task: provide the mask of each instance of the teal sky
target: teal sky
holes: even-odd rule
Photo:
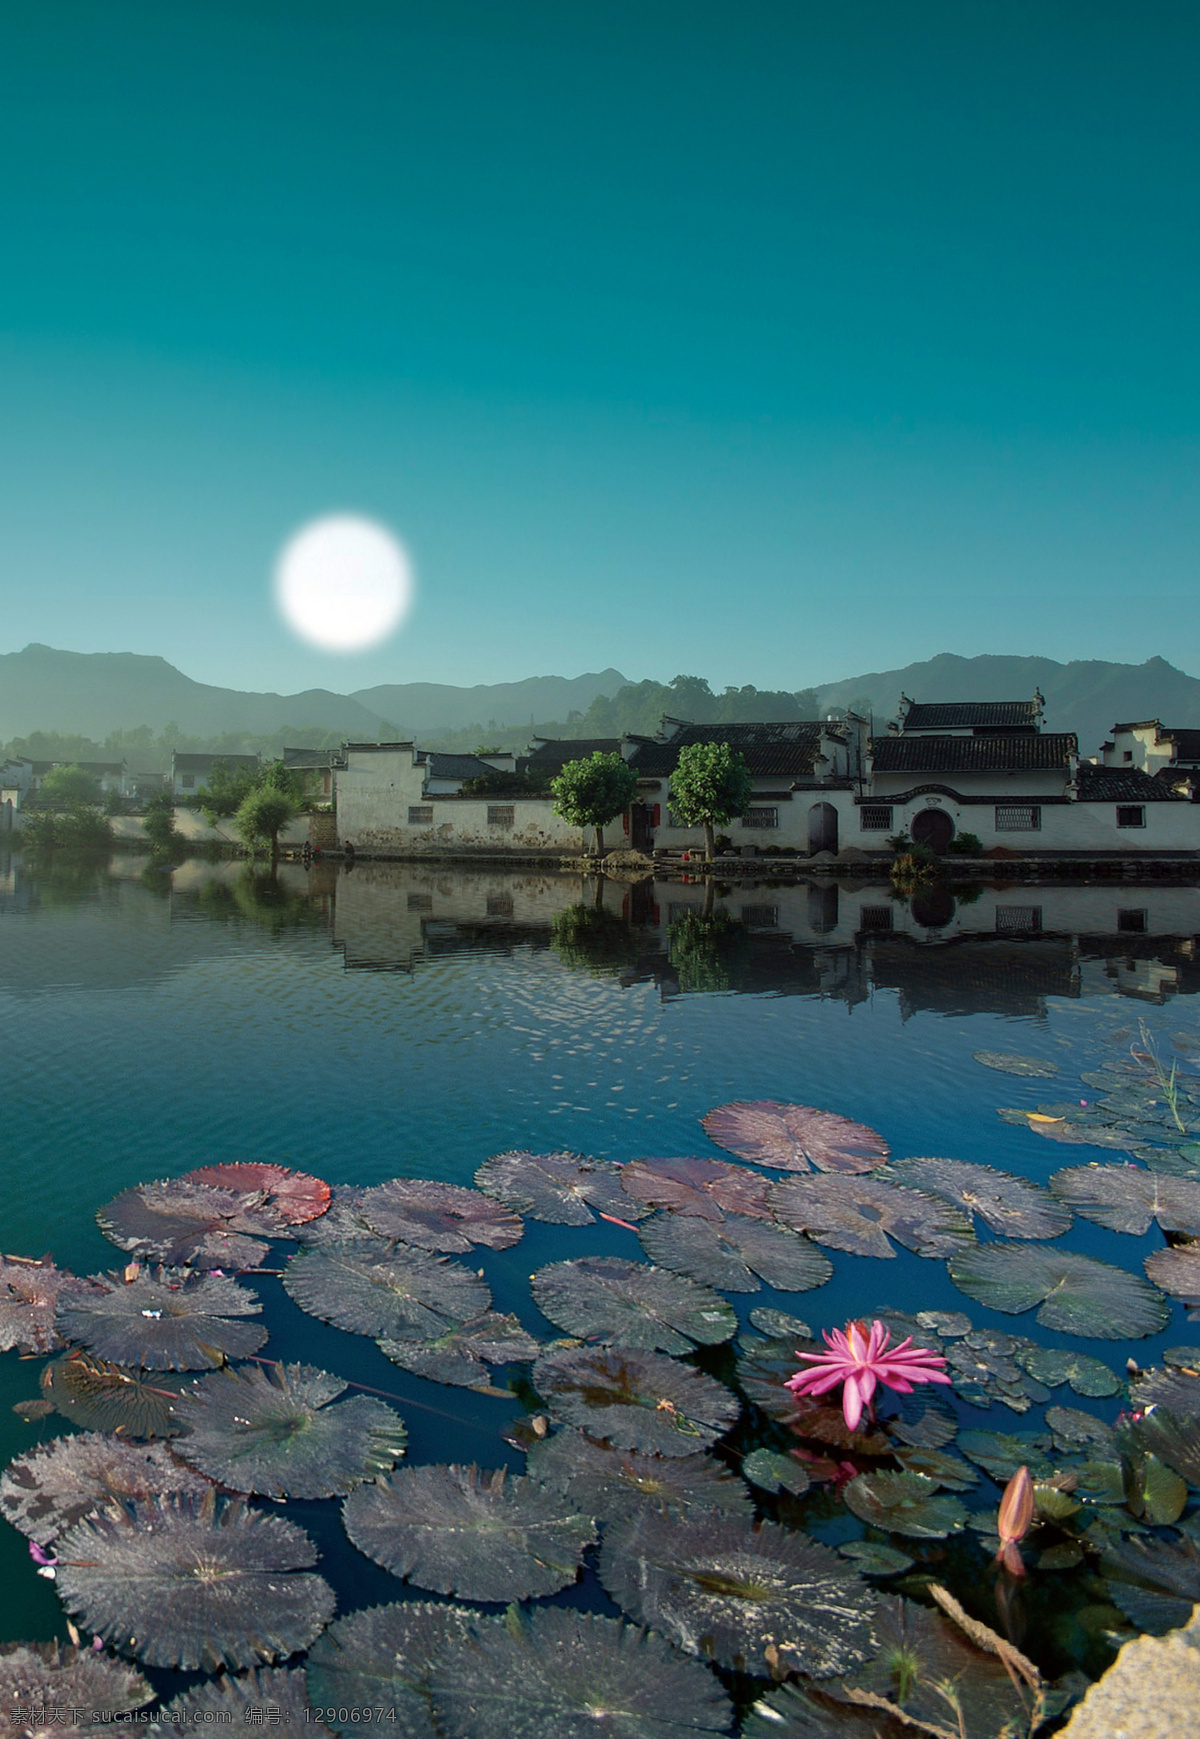
[[[0,21],[0,646],[158,652],[200,680],[256,689],[356,688],[387,681],[479,682],[616,665],[630,675],[793,688],[952,650],[1171,661],[1200,674],[1196,610],[1200,327],[1200,10],[1193,0],[603,0],[17,0]],[[419,600],[404,629],[380,649],[348,657],[302,647],[277,620],[269,591],[275,550],[301,523],[334,510],[369,513],[403,536],[418,568]]]

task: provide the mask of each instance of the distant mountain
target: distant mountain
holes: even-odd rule
[[[429,683],[382,685],[353,692],[351,698],[397,725],[403,738],[459,729],[478,723],[481,727],[527,726],[549,720],[566,720],[572,711],[584,712],[599,695],[612,695],[630,680],[613,668],[572,678],[549,676],[467,688]]]
[[[902,668],[847,678],[818,690],[821,710],[869,699],[878,729],[896,715],[901,693],[923,702],[1030,698],[1039,687],[1045,698],[1045,729],[1077,732],[1081,754],[1093,755],[1116,723],[1159,717],[1166,725],[1200,727],[1200,682],[1156,656],[1139,665],[1094,660],[1060,663],[1047,658],[986,655],[969,658],[947,653]]]
[[[467,687],[421,683],[382,686],[347,696],[319,688],[289,695],[240,691],[195,682],[162,658],[128,653],[73,653],[34,643],[18,652],[0,655],[0,741],[42,730],[81,734],[100,741],[113,731],[147,725],[157,732],[173,721],[190,737],[240,732],[270,734],[288,725],[298,733],[338,733],[348,739],[372,740],[394,731],[403,737],[494,722],[498,726],[528,725],[530,718],[564,718],[573,710],[584,711],[599,694],[614,692],[628,680],[614,669],[575,678],[539,677],[517,682]]]

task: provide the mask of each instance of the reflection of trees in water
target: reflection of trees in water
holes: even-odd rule
[[[646,937],[620,917],[601,906],[580,903],[565,908],[553,916],[551,927],[551,946],[566,966],[598,976],[617,975],[636,965],[647,950]]]
[[[97,900],[101,893],[114,885],[115,879],[109,872],[111,849],[107,846],[97,850],[74,850],[30,851],[25,854],[26,863],[36,879],[36,897],[38,905],[47,908],[72,906]]]
[[[219,920],[243,920],[253,922],[274,932],[305,926],[312,927],[323,923],[325,915],[321,903],[312,899],[307,892],[299,892],[283,883],[275,870],[259,869],[248,865],[230,880],[215,878],[202,886],[198,893],[198,903],[206,916]]]
[[[668,956],[681,990],[701,992],[726,991],[732,989],[747,961],[749,937],[744,926],[722,911],[711,914],[695,911],[686,913],[671,922],[668,929]]]

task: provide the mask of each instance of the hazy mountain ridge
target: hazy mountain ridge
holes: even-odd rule
[[[128,653],[72,653],[36,644],[0,657],[0,741],[42,731],[76,732],[98,741],[113,732],[174,724],[190,736],[221,738],[238,731],[265,735],[293,728],[297,745],[317,736],[372,740],[387,734],[434,744],[451,733],[498,732],[522,748],[532,727],[545,734],[587,737],[647,729],[645,693],[656,684],[633,684],[614,668],[570,678],[551,676],[467,687],[428,683],[380,685],[343,695],[319,688],[292,695],[239,691],[196,682],[160,657]],[[1200,727],[1200,682],[1158,656],[1138,665],[1096,660],[1061,663],[1045,657],[941,655],[897,669],[848,677],[810,691],[819,712],[869,701],[879,730],[895,715],[901,691],[921,701],[1025,698],[1039,687],[1046,698],[1046,728],[1077,732],[1083,754],[1094,753],[1116,721],[1158,717],[1167,725]],[[664,709],[686,716],[682,692]],[[694,679],[676,677],[674,687]]]

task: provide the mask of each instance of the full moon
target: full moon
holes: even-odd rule
[[[299,637],[318,647],[337,652],[355,652],[378,644],[402,622],[410,607],[415,589],[411,562],[401,542],[381,524],[356,515],[332,515],[309,522],[290,539],[279,555],[275,576],[275,597],[283,618]]]

